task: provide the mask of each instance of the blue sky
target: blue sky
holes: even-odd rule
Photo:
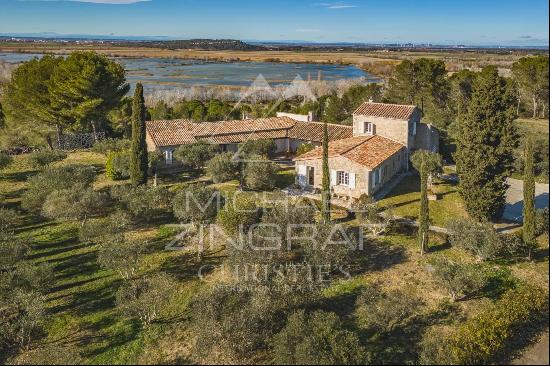
[[[314,0],[91,0],[0,0],[0,34],[15,33],[41,33],[111,35],[124,36],[166,36],[174,38],[231,38],[247,40],[302,40],[322,42],[340,41],[355,42],[428,42],[441,44],[512,45],[548,45],[548,0],[501,1],[473,0],[348,0],[336,1]]]

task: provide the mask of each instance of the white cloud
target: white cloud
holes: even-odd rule
[[[339,2],[335,3],[316,3],[313,5],[324,7],[328,9],[344,9],[355,8],[360,7],[357,5],[347,4]]]

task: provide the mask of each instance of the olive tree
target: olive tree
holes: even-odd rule
[[[184,164],[191,166],[193,169],[197,170],[204,167],[205,163],[214,157],[217,151],[217,147],[202,140],[192,144],[186,144],[181,146],[175,150],[174,155],[176,159]]]
[[[364,290],[358,298],[356,303],[358,319],[361,325],[368,328],[387,333],[392,332],[396,327],[405,325],[417,313],[419,308],[423,305],[423,301],[412,293],[401,290],[382,291],[378,285],[372,285]]]
[[[244,180],[247,187],[254,190],[271,190],[275,188],[277,179],[278,166],[274,163],[262,157],[254,157],[248,162],[244,170]]]
[[[122,234],[116,234],[100,244],[100,246],[97,259],[99,264],[104,268],[115,271],[125,280],[128,280],[134,277],[139,267],[141,261],[140,256],[143,250],[142,243],[134,241],[125,240]]]
[[[10,165],[13,161],[13,159],[10,155],[0,152],[0,171],[4,169]]]
[[[433,269],[432,275],[436,282],[447,291],[452,301],[462,300],[477,293],[487,285],[488,277],[481,266],[476,264],[461,264],[449,260],[442,259],[431,261]]]
[[[89,187],[95,179],[96,175],[95,169],[89,166],[75,165],[61,167],[49,167],[28,180],[27,189],[22,197],[22,207],[30,211],[41,211],[44,203],[49,194],[57,190],[68,189],[79,184],[82,187]]]
[[[145,328],[160,317],[162,309],[167,305],[173,293],[174,285],[174,281],[169,275],[158,273],[153,275],[125,282],[118,290],[116,296],[116,301],[117,307],[125,316],[138,319]]]
[[[475,255],[478,261],[483,261],[496,258],[502,254],[506,244],[504,237],[498,234],[491,224],[487,222],[483,223],[479,223],[473,220],[465,219],[454,219],[448,223],[449,235],[449,240],[452,246],[458,247],[468,251]]]
[[[322,364],[333,364],[358,365],[365,364],[368,360],[367,354],[356,334],[345,328],[337,314],[321,311],[316,311],[307,315],[303,309],[290,315],[284,328],[274,336],[271,342],[273,355],[273,359],[276,364],[293,365]]]
[[[191,185],[177,193],[172,202],[174,214],[177,218],[185,222],[196,224],[207,223],[212,223],[218,212],[224,204],[224,200],[219,191],[207,187],[205,184],[200,183]]]
[[[34,168],[43,168],[48,166],[56,162],[64,160],[68,156],[65,152],[61,150],[40,150],[42,151],[33,152],[29,157],[29,161]]]
[[[90,187],[84,187],[80,185],[76,185],[70,188],[54,191],[47,196],[42,208],[42,215],[50,219],[73,220],[81,221],[81,227],[85,224],[88,218],[104,213],[109,202],[107,194],[95,191]]]
[[[220,183],[232,180],[237,178],[240,172],[239,168],[239,163],[233,159],[234,154],[230,153],[225,153],[214,156],[207,164],[207,173],[212,179],[216,183]]]

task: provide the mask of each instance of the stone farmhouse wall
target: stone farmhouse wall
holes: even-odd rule
[[[404,148],[373,170],[354,162],[344,157],[338,156],[329,158],[329,166],[331,177],[331,190],[333,195],[346,199],[354,199],[359,198],[362,194],[371,195],[377,191],[397,174],[405,170],[407,166],[407,156],[406,151]],[[297,173],[296,182],[299,186],[322,189],[322,159],[313,159],[309,160],[296,160],[296,171]],[[335,171],[345,171],[350,173],[350,186],[338,185],[335,179]],[[313,186],[309,186],[309,180],[307,175],[308,167],[313,167],[314,171],[314,182]],[[380,182],[375,186],[373,185],[374,179],[374,174],[380,174]]]

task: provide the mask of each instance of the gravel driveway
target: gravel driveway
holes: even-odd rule
[[[503,217],[504,219],[516,222],[522,222],[523,217],[523,181],[515,179],[509,178],[508,182],[510,186],[507,193],[507,205]],[[548,207],[549,203],[549,184],[541,184],[537,183],[536,186],[536,201],[535,199],[536,208],[541,208]]]

